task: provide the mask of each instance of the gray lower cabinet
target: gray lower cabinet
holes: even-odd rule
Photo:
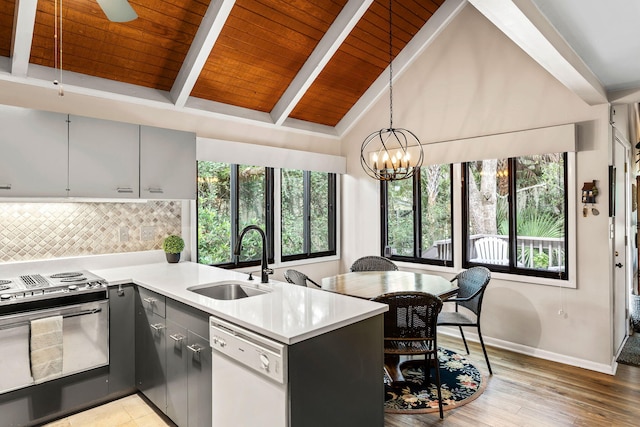
[[[135,314],[135,285],[130,284],[109,288],[109,346],[110,350],[109,365],[109,379],[108,386],[110,395],[124,395],[134,392],[136,388],[135,379],[135,349],[136,345],[134,324]]]
[[[167,333],[168,337],[166,350],[167,364],[167,374],[166,378],[167,386],[167,402],[166,413],[178,426],[188,426],[187,402],[188,398],[188,361],[187,338],[187,329],[169,320],[167,328]]]
[[[189,329],[187,341],[190,354],[188,362],[188,395],[189,395],[187,411],[189,415],[188,422],[188,427],[198,427],[205,426],[210,427],[212,423],[212,413],[211,409],[212,403],[212,354],[207,333],[203,336],[194,332]],[[208,317],[206,325],[208,328]]]
[[[207,338],[208,334],[208,314],[140,287],[136,321],[136,383],[139,390],[155,405],[180,427],[211,426],[211,352]]]
[[[166,356],[165,352],[166,342],[166,323],[164,311],[164,305],[165,297],[138,287],[138,300],[136,307],[135,329],[136,333],[135,358],[135,371],[137,388],[157,407],[162,411],[166,413]]]

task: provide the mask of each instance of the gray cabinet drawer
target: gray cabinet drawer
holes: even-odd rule
[[[152,291],[146,289],[138,286],[138,292],[141,306],[143,307],[145,311],[155,314],[163,318],[167,317],[166,316],[166,299],[164,296]]]
[[[166,299],[166,314],[168,319],[202,336],[209,336],[208,323],[209,315],[197,309],[169,298]]]

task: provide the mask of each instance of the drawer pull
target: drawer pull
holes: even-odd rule
[[[161,194],[163,193],[163,189],[159,187],[152,187],[148,188],[148,190],[149,193],[157,194]]]
[[[133,193],[133,189],[129,187],[118,187],[117,190],[118,193]]]
[[[11,184],[0,184],[0,190],[11,190],[12,186]]]
[[[188,349],[196,354],[198,354],[205,348],[203,347],[196,343],[196,344],[191,345],[187,346]]]
[[[184,336],[180,334],[173,334],[169,336],[172,339],[176,342],[182,342],[180,341],[184,340],[185,336]]]
[[[158,301],[157,299],[152,297],[147,297],[149,298],[145,298],[142,300],[150,305],[156,305],[154,304]]]
[[[161,324],[162,323],[158,323],[156,324],[150,324],[150,327],[156,331],[160,331],[165,328],[165,325]]]

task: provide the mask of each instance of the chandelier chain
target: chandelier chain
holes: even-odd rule
[[[424,155],[422,146],[417,136],[408,129],[393,127],[393,35],[393,0],[388,0],[389,27],[388,40],[389,68],[389,127],[373,132],[366,137],[361,146],[360,159],[361,165],[366,174],[375,179],[382,181],[394,181],[414,178],[423,164]]]

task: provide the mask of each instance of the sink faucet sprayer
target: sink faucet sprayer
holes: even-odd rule
[[[266,235],[262,229],[255,225],[249,225],[242,230],[238,238],[236,245],[234,249],[234,255],[239,256],[241,251],[243,238],[246,233],[251,230],[255,230],[259,232],[261,236],[262,242],[262,248],[261,271],[261,283],[268,283],[268,275],[273,274],[273,270],[268,267],[267,260],[267,250]]]

